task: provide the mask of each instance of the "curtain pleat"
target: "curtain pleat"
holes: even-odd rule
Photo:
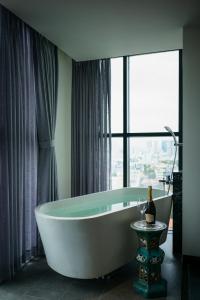
[[[34,209],[37,199],[37,142],[36,119],[36,98],[34,82],[34,77],[30,36],[28,27],[16,17],[7,10],[1,7],[0,12],[0,25],[1,29],[0,40],[0,110],[0,280],[11,278],[26,260],[35,254],[36,244],[36,226],[34,214]]]
[[[102,59],[104,60],[99,60],[84,62],[73,62],[72,89],[72,174],[72,190],[72,196],[81,195],[106,190],[110,188],[111,156],[111,141],[110,98],[110,59]]]
[[[50,201],[54,201],[58,199],[58,192],[57,173],[55,152],[54,143],[55,129],[56,123],[57,101],[58,77],[58,60],[57,47],[55,46],[45,38],[36,32],[34,32],[33,35],[34,63],[37,103],[37,127],[39,147],[38,176],[38,204]]]

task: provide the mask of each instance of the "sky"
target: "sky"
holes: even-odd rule
[[[172,128],[173,131],[178,131],[178,118],[179,86],[179,51],[171,51],[169,52],[165,52],[152,54],[138,55],[130,57],[129,62],[130,75],[129,88],[129,101],[130,113],[129,117],[130,121],[130,132],[154,132],[165,131],[164,126],[168,126]],[[111,60],[111,107],[112,133],[117,132],[122,132],[123,124],[123,58],[116,58]]]

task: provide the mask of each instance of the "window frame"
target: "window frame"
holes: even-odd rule
[[[111,133],[111,138],[115,138],[119,137],[123,139],[123,187],[128,187],[130,182],[130,178],[129,161],[130,156],[129,155],[129,138],[132,137],[169,137],[172,135],[168,132],[151,132],[133,133],[129,132],[128,127],[129,122],[128,118],[129,114],[129,57],[132,57],[133,55],[129,56],[123,56],[123,133]],[[178,111],[178,127],[179,131],[173,133],[179,138],[179,143],[183,143],[183,131],[182,133],[183,127],[182,123],[183,107],[183,90],[182,92],[183,87],[182,62],[182,50],[169,50],[171,51],[152,52],[157,53],[175,51],[179,52],[179,104]],[[182,147],[178,147],[178,164],[179,170],[182,170]],[[152,53],[147,53],[150,54]],[[144,55],[146,54],[141,54]]]

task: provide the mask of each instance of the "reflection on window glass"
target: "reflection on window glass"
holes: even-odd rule
[[[121,138],[112,138],[112,156],[111,175],[112,189],[122,188],[123,186],[123,139]]]
[[[130,182],[130,186],[141,187],[146,187],[151,184],[154,188],[163,188],[163,184],[158,181],[164,178],[171,173],[174,157],[175,149],[173,139],[170,137],[142,137],[140,138],[130,138],[129,144],[130,146],[130,158],[129,162]],[[176,160],[174,171],[178,171],[178,157]]]
[[[123,128],[123,58],[113,58],[115,59],[111,59],[111,132],[114,133],[118,133],[122,132]]]
[[[169,52],[132,56],[129,61],[130,75],[129,83],[130,107],[129,115],[130,119],[130,132],[163,132],[166,125],[172,128],[173,131],[178,131],[178,110],[179,88],[179,51],[171,51]]]

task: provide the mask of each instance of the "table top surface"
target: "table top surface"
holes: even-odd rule
[[[132,222],[130,225],[131,228],[137,231],[146,231],[144,232],[160,231],[164,230],[168,227],[167,226],[165,223],[158,221],[157,220],[155,224],[147,224],[145,220],[140,221]]]

